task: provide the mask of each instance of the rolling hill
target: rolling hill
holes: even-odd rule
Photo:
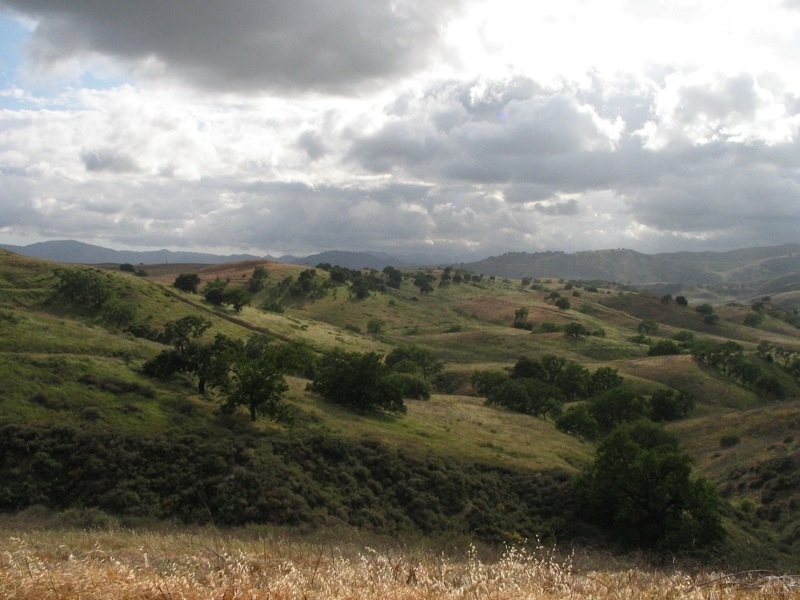
[[[467,535],[494,542],[540,535],[598,543],[597,532],[569,518],[571,478],[592,460],[595,444],[558,431],[552,419],[487,406],[472,385],[477,371],[508,371],[521,356],[556,355],[594,370],[609,366],[623,376],[626,385],[646,396],[663,389],[686,390],[697,402],[691,415],[668,425],[694,459],[696,474],[708,477],[722,496],[729,540],[724,559],[751,565],[761,557],[790,562],[800,546],[800,524],[795,509],[800,498],[800,387],[778,357],[763,350],[800,348],[792,310],[773,299],[763,304],[758,325],[745,326],[750,306],[715,304],[718,321],[711,323],[690,306],[610,283],[541,279],[535,289],[520,280],[491,278],[465,269],[407,269],[399,287],[378,286],[361,298],[327,271],[315,270],[308,290],[292,292],[307,266],[260,260],[203,265],[161,263],[143,266],[147,276],[136,276],[111,265],[104,269],[60,265],[0,251],[0,500],[2,511],[22,510],[38,504],[50,510],[97,509],[133,525],[151,519],[232,524],[266,522],[310,528],[352,526],[390,534]],[[334,348],[384,355],[401,346],[416,346],[433,354],[443,365],[429,400],[406,400],[407,414],[358,413],[330,403],[308,390],[305,376],[289,377],[290,422],[250,421],[244,411],[223,411],[218,391],[201,395],[189,373],[162,380],[145,376],[141,367],[165,348],[158,336],[166,324],[191,314],[209,320],[208,340],[218,333],[245,341],[254,334],[305,343],[316,355]],[[241,311],[208,303],[202,295],[180,291],[171,284],[180,273],[196,272],[201,287],[217,280],[246,289],[257,266],[267,272],[265,284]],[[699,358],[696,348],[735,342],[746,361],[781,387],[779,398]],[[115,300],[98,309],[72,304],[57,293],[60,269],[83,269],[108,283]],[[730,273],[742,261],[770,260],[766,251],[739,257],[715,257],[716,268]],[[656,342],[681,344],[676,354],[649,355]],[[421,293],[417,281],[422,274],[435,283],[431,292]],[[569,324],[581,324],[590,335],[565,336]],[[656,332],[643,337],[639,326],[647,320],[657,324]],[[513,327],[519,308],[525,308],[524,326]],[[555,298],[569,299],[569,307],[556,307]],[[359,272],[381,281],[382,273]]]

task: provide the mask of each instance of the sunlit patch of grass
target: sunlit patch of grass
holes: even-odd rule
[[[459,459],[533,470],[559,468],[571,471],[591,460],[592,446],[556,430],[552,421],[484,406],[482,397],[433,395],[429,401],[406,401],[408,411],[406,415],[398,416],[379,413],[357,413],[327,402],[315,395],[303,391],[303,380],[294,380],[292,398],[302,409],[322,418],[326,426],[351,438],[376,439],[391,447],[402,448],[412,444],[416,450]]]

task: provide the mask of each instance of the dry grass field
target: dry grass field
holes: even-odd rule
[[[800,598],[800,579],[764,572],[728,573],[651,568],[630,560],[599,556],[565,554],[544,546],[528,550],[508,547],[498,555],[484,555],[471,546],[451,555],[421,549],[375,548],[353,541],[335,543],[280,536],[247,534],[235,539],[209,530],[197,533],[171,533],[59,531],[29,531],[5,529],[0,532],[0,596],[8,600],[118,600],[161,599],[177,600],[336,599],[602,599],[606,598],[651,599],[693,598],[702,599]]]

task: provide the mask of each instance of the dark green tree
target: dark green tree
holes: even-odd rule
[[[176,278],[173,284],[174,287],[183,291],[191,293],[197,293],[200,282],[200,276],[196,273],[181,273]]]
[[[581,511],[585,518],[606,528],[625,546],[646,548],[664,551],[698,550],[722,539],[724,535],[719,508],[719,501],[711,485],[702,479],[691,479],[691,458],[679,449],[677,439],[650,421],[640,421],[616,428],[599,446],[594,463],[584,472],[579,485]]]
[[[591,335],[592,332],[580,323],[576,322],[571,322],[564,326],[564,336],[572,338],[576,340]]]
[[[515,315],[513,323],[513,327],[521,329],[533,329],[528,323],[529,308],[525,307],[520,307],[515,311]]]
[[[357,299],[362,300],[370,297],[371,293],[371,287],[368,281],[364,277],[360,277],[355,279],[352,283],[350,287],[350,291]]]
[[[681,348],[673,340],[664,340],[662,339],[649,346],[647,354],[650,356],[658,356],[677,355],[681,354]]]
[[[695,309],[696,312],[704,316],[708,316],[714,314],[714,309],[712,305],[708,303],[703,303],[705,304],[698,305]]]
[[[261,291],[264,287],[269,276],[269,271],[262,265],[260,265],[255,267],[248,285],[248,292],[255,294]]]
[[[657,322],[652,319],[644,319],[638,324],[637,328],[637,332],[644,335],[657,335],[659,330],[659,326]]]
[[[163,333],[160,339],[165,343],[171,345],[178,351],[185,351],[193,340],[199,338],[210,328],[212,324],[209,320],[197,315],[188,315],[179,319],[165,323]]]
[[[430,380],[436,376],[443,369],[443,364],[435,358],[432,352],[428,350],[415,345],[402,345],[393,349],[385,358],[385,363],[389,368],[397,371],[402,370],[409,373],[409,368],[414,368],[419,371],[424,378]],[[397,367],[405,365],[402,369]]]
[[[306,269],[301,272],[296,282],[290,286],[289,291],[291,295],[300,297],[307,296],[313,296],[318,295],[319,289],[317,277],[317,273],[315,269]]]
[[[543,355],[540,362],[545,374],[540,378],[545,382],[551,384],[555,384],[559,376],[567,364],[567,360],[563,357],[551,354]]]
[[[361,353],[349,352],[339,349],[334,349],[327,352],[318,360],[311,385],[311,390],[321,395],[332,402],[363,411],[381,409],[390,412],[406,412],[406,407],[403,401],[403,389],[387,376],[392,372],[385,364],[381,355],[374,352]]]
[[[619,424],[638,420],[647,416],[649,408],[646,399],[627,387],[617,387],[593,396],[589,402],[589,410],[603,432],[609,431]]]
[[[500,385],[510,378],[506,372],[494,370],[496,371],[477,371],[472,374],[471,381],[473,388],[479,396],[486,397],[490,394],[492,390]]]
[[[228,282],[224,281],[219,278],[216,278],[212,281],[207,282],[204,288],[203,293],[205,300],[214,305],[219,306],[223,305],[225,302],[225,294]]]
[[[555,301],[555,306],[559,308],[559,309],[566,310],[570,309],[571,305],[570,300],[564,297],[561,297]]]
[[[421,294],[428,294],[434,292],[433,281],[435,281],[435,276],[431,273],[420,271],[415,275],[414,282],[414,286],[419,288]]]
[[[757,327],[761,325],[764,318],[763,314],[759,313],[751,313],[746,314],[743,323],[744,325],[750,327]]]
[[[232,409],[241,405],[248,409],[251,421],[256,421],[259,412],[273,420],[285,418],[287,414],[287,407],[283,401],[284,393],[289,390],[285,378],[285,373],[296,368],[294,348],[281,344],[271,344],[262,349],[260,356],[252,357],[243,352],[234,359],[231,366],[232,378],[230,387],[225,399],[225,405]]]
[[[591,378],[591,374],[587,368],[574,361],[568,361],[556,377],[554,384],[560,390],[567,401],[575,401],[577,398],[586,398]]]
[[[660,389],[653,393],[650,398],[650,419],[656,422],[667,422],[676,420],[687,417],[694,408],[695,400],[688,392],[669,389]]]
[[[243,307],[249,303],[249,297],[246,291],[240,287],[229,287],[224,290],[222,300],[222,304],[229,305],[237,312],[241,311]]]
[[[431,393],[431,385],[421,374],[406,372],[392,372],[386,376],[387,382],[392,386],[396,386],[401,387],[403,398],[422,400],[426,400],[430,399]]]
[[[546,379],[547,373],[540,361],[527,356],[523,356],[518,359],[513,368],[510,374],[510,378],[530,378],[542,380]]]
[[[62,298],[78,306],[91,309],[99,309],[115,295],[109,279],[106,275],[97,269],[77,268],[55,268],[54,272],[57,278],[56,291]]]
[[[589,383],[588,391],[589,395],[594,395],[620,386],[623,382],[624,378],[618,374],[618,370],[610,367],[600,367],[592,374]]]
[[[515,378],[517,379],[509,379],[491,390],[485,403],[488,406],[497,406],[506,408],[512,411],[535,416],[541,416],[545,418],[549,414],[556,416],[560,414],[563,403],[563,397],[561,391],[553,385],[534,379]]]
[[[593,440],[597,438],[599,434],[599,425],[590,412],[586,403],[581,403],[566,409],[556,420],[555,424],[557,429],[563,432],[585,440]]]
[[[200,342],[191,344],[185,354],[184,365],[184,370],[193,374],[197,377],[197,389],[199,394],[205,395],[207,386],[215,387],[223,391],[227,390],[230,382],[229,378],[232,362],[241,354],[242,348],[241,343],[226,336],[218,333],[212,342]]]
[[[391,266],[386,266],[383,271],[387,278],[387,286],[392,288],[399,289],[401,285],[402,281],[403,275],[401,271]]]
[[[200,338],[211,325],[210,321],[195,315],[188,315],[175,321],[167,322],[160,341],[173,345],[172,349],[164,351],[143,365],[143,372],[151,377],[168,378],[178,373],[190,373],[196,376],[198,393],[205,395],[207,384],[224,390],[227,388],[230,366],[234,358],[241,350],[241,344],[221,334],[217,334],[213,341],[205,342]]]

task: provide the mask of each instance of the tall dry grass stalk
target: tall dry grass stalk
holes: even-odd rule
[[[638,568],[604,570],[575,568],[576,558],[541,547],[530,550],[510,547],[494,560],[480,559],[474,548],[467,549],[460,559],[425,551],[386,549],[304,542],[277,537],[254,539],[221,538],[218,534],[163,534],[128,532],[41,532],[4,534],[0,540],[0,597],[9,600],[120,600],[161,599],[169,600],[328,599],[582,599],[621,598],[640,599],[695,598],[699,599],[800,598],[800,580],[757,572],[742,574],[668,572]]]

